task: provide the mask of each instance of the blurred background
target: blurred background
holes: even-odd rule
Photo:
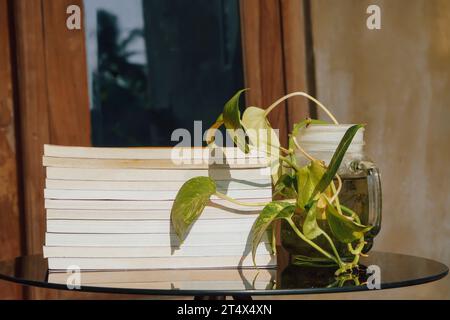
[[[450,21],[450,0],[127,0],[0,0],[0,260],[41,252],[45,228],[45,217],[43,196],[44,174],[41,161],[43,144],[102,146],[171,146],[171,132],[178,127],[193,130],[193,120],[202,120],[205,129],[212,124],[227,100],[239,89],[247,87],[246,104],[265,107],[278,98],[292,91],[305,91],[319,98],[342,123],[366,123],[366,152],[381,169],[383,189],[383,216],[382,231],[375,241],[375,249],[417,255],[438,260],[450,265]],[[450,281],[447,277],[439,282],[414,287],[376,292],[323,295],[319,298],[375,299],[380,298],[450,299]],[[294,98],[271,113],[271,123],[280,130],[280,138],[284,143],[294,123],[308,116],[325,118],[302,98]],[[40,298],[105,298],[114,296],[74,293],[22,287],[0,281],[0,299]],[[81,7],[81,30],[69,30],[66,25],[68,5]],[[381,28],[372,30],[366,26],[369,5],[378,5],[381,15]],[[314,298],[318,296],[288,298]]]

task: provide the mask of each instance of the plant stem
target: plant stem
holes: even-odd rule
[[[315,249],[321,253],[326,257],[341,266],[341,263],[334,257],[331,254],[324,250],[319,246],[312,241],[307,238],[303,234],[296,226],[294,222],[293,222],[291,218],[288,218],[287,221],[290,225],[294,231],[299,237],[310,245]]]
[[[334,244],[332,240],[329,236],[324,230],[322,233],[322,235],[324,235],[327,240],[332,248],[333,251],[340,266],[344,265],[343,264],[343,263]]]
[[[307,98],[311,100],[317,104],[332,120],[335,124],[339,124],[338,122],[331,112],[322,104],[318,100],[306,93],[302,92],[294,92],[292,93],[287,95],[274,102],[266,111],[265,114],[266,117],[274,108],[282,102],[292,97],[297,96],[302,96]]]
[[[293,140],[294,144],[297,148],[305,157],[311,161],[318,161],[308,153],[301,147],[296,138],[297,137],[292,137],[292,142]]]
[[[336,207],[338,211],[338,213],[344,216],[342,212],[340,203],[339,198],[340,197],[336,197],[335,200]],[[331,181],[331,188],[334,194],[336,194],[337,193],[336,188],[333,181],[332,183]]]
[[[359,218],[357,214],[354,211],[347,207],[341,204],[340,206],[341,206],[342,211],[347,213],[351,215],[357,223],[361,223]]]
[[[333,203],[336,199],[338,202],[338,196],[341,190],[342,186],[342,181],[339,175],[337,174],[336,173],[336,177],[338,181],[338,187],[332,198],[330,199],[330,203]],[[333,184],[334,186],[334,181]]]
[[[264,203],[256,203],[243,202],[232,198],[224,194],[217,191],[216,190],[215,195],[220,198],[228,201],[238,205],[251,207],[252,206],[258,207],[265,206],[270,202]]]
[[[293,150],[287,149],[283,147],[279,146],[279,149],[286,154],[289,155],[293,154]]]
[[[279,159],[285,162],[291,166],[294,170],[298,171],[301,169],[289,159],[283,156],[279,156]]]

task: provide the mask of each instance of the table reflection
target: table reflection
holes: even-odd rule
[[[0,262],[0,279],[6,280],[28,285],[59,289],[66,289],[77,288],[82,291],[145,294],[192,295],[203,294],[242,294],[246,295],[267,294],[299,294],[329,292],[342,292],[360,290],[368,290],[365,282],[370,282],[367,272],[368,266],[377,266],[381,273],[381,289],[402,287],[425,283],[441,279],[448,273],[448,267],[441,263],[429,259],[393,253],[371,252],[369,257],[361,259],[360,268],[350,275],[342,276],[335,276],[335,268],[325,267],[298,266],[284,263],[290,259],[278,259],[278,267],[270,269],[245,268],[241,269],[202,269],[188,270],[184,269],[166,270],[83,271],[78,273],[76,269],[68,272],[49,272],[47,261],[42,255],[26,256],[7,261]]]

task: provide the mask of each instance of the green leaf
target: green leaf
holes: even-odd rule
[[[171,211],[171,222],[174,229],[179,238],[183,241],[187,231],[191,225],[200,215],[213,194],[216,192],[216,184],[210,177],[196,177],[186,181],[178,192]]]
[[[328,166],[328,168],[313,192],[309,201],[313,201],[313,199],[317,194],[322,192],[329,186],[336,174],[342,161],[344,156],[354,137],[358,130],[364,126],[362,125],[354,125],[347,130],[340,142]]]
[[[305,209],[312,200],[312,196],[319,182],[322,178],[326,171],[319,161],[312,161],[309,165],[302,167],[297,173],[297,188],[298,192],[297,203],[301,208]]]
[[[313,205],[308,209],[306,213],[306,217],[303,223],[303,232],[306,237],[311,240],[315,239],[317,237],[323,233],[322,229],[318,226],[317,221],[317,216],[318,212],[317,201],[314,201]]]
[[[345,216],[341,215],[329,201],[330,200],[326,199],[327,203],[326,211],[327,219],[329,225],[332,233],[338,240],[344,243],[350,243],[361,238],[364,234],[372,228],[372,226],[366,226],[358,223]]]
[[[287,174],[283,174],[278,180],[274,187],[274,196],[278,194],[288,198],[297,198],[297,177],[294,175]]]
[[[242,124],[252,145],[256,147],[258,150],[263,151],[270,157],[273,181],[274,185],[278,179],[278,171],[280,166],[279,157],[279,150],[280,144],[278,136],[271,126],[265,115],[265,110],[257,107],[248,107],[244,112],[242,118]]]
[[[266,231],[270,243],[270,247],[272,252],[270,253],[275,254],[276,254],[276,240],[275,229],[273,225],[274,224],[270,224]]]
[[[243,151],[248,154],[249,148],[247,143],[246,143],[244,131],[241,125],[239,103],[239,99],[242,93],[248,89],[244,89],[237,92],[225,105],[223,111],[223,121],[228,133],[232,138],[234,143]]]
[[[215,134],[218,129],[224,124],[223,118],[223,114],[220,114],[213,125],[208,129],[206,137],[206,142],[208,145],[212,143],[213,142],[215,138]]]
[[[252,255],[254,263],[255,261],[255,256],[257,248],[264,234],[274,221],[278,219],[286,219],[291,218],[295,211],[295,206],[286,202],[274,201],[266,205],[256,220],[253,226],[252,231]]]

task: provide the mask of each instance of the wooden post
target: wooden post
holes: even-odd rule
[[[10,38],[10,20],[8,16],[9,9],[7,0],[0,0],[0,244],[1,248],[0,253],[0,260],[10,259],[22,254],[21,227],[20,228],[21,215],[19,204],[18,154],[16,148],[16,142],[14,100],[13,83],[11,63]],[[19,286],[0,281],[0,299],[21,299],[23,295],[21,286]]]

